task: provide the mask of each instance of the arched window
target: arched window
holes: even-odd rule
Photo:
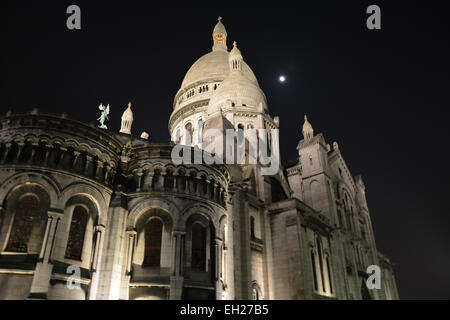
[[[163,225],[161,220],[157,218],[153,218],[148,221],[145,228],[145,254],[144,259],[143,266],[160,267],[161,250],[162,234],[163,229]]]
[[[65,257],[69,259],[77,260],[81,260],[84,241],[89,215],[87,209],[82,206],[76,206],[73,211],[68,240],[66,250]]]
[[[24,196],[19,200],[16,211],[13,225],[6,250],[10,252],[22,252],[26,253],[28,250],[28,243],[30,239],[33,228],[35,224],[40,222],[39,205],[39,198],[33,195],[29,194]]]
[[[192,260],[191,264],[192,268],[201,270],[206,272],[206,229],[199,223],[195,223],[192,227]]]

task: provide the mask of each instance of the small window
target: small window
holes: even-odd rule
[[[255,218],[256,217],[252,216],[250,218],[250,228],[251,238],[255,238]]]

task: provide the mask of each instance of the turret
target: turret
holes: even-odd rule
[[[128,107],[124,112],[121,119],[122,119],[122,121],[120,133],[129,134],[131,134],[131,129],[133,121],[133,113],[131,109],[131,102],[129,102]]]

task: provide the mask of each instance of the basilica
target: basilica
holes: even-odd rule
[[[399,299],[391,261],[377,250],[362,177],[351,174],[336,142],[329,144],[322,133],[315,133],[307,117],[302,115],[303,128],[297,147],[298,157],[280,162],[273,175],[262,174],[265,164],[191,163],[174,164],[172,157],[173,147],[184,145],[184,156],[206,148],[205,132],[212,129],[222,132],[233,129],[244,133],[251,130],[272,132],[280,128],[280,118],[271,116],[267,100],[253,72],[236,42],[229,50],[226,29],[220,18],[212,33],[213,48],[190,67],[175,97],[168,127],[172,142],[154,144],[147,133],[133,134],[133,107],[130,103],[123,114],[121,130],[117,133],[98,126],[70,119],[66,114],[58,115],[45,114],[36,109],[27,114],[8,113],[0,117],[0,299],[99,300],[200,300],[207,299],[301,300],[324,299],[332,300]],[[381,270],[379,288],[368,288],[368,266],[376,266]],[[278,155],[278,135],[267,134],[270,152]]]

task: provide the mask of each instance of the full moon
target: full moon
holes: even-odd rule
[[[280,76],[279,79],[279,81],[283,83],[283,81],[284,83],[286,79],[285,76]]]

